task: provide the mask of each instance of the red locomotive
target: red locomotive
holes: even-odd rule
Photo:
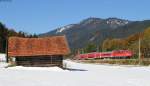
[[[83,54],[80,54],[76,56],[78,59],[93,59],[96,58],[94,59],[100,58],[98,59],[111,58],[113,59],[118,58],[131,58],[133,56],[133,52],[129,50],[113,50],[115,51],[107,52],[95,52]]]

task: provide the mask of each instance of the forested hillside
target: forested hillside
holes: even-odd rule
[[[149,27],[143,32],[137,33],[127,37],[128,38],[120,39],[116,39],[118,38],[111,39],[109,38],[104,41],[102,46],[102,50],[105,51],[110,51],[115,50],[126,49],[134,51],[135,57],[137,57],[139,52],[139,47],[141,50],[142,56],[146,58],[150,58],[150,27]]]
[[[7,28],[5,25],[0,22],[0,53],[5,53],[6,51],[6,46],[8,37],[14,36],[23,37],[37,37],[37,36],[35,33],[34,35],[28,34],[22,31],[16,32],[15,30]]]

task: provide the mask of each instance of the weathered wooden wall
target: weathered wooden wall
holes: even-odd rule
[[[60,56],[38,56],[32,57],[34,56],[30,57],[32,56],[28,57],[23,56],[25,57],[16,57],[16,65],[31,66],[47,67],[52,66],[57,66],[62,67],[63,56],[59,55]]]

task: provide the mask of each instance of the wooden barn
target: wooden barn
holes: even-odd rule
[[[38,38],[26,38],[14,37],[10,37],[8,40],[8,54],[7,52],[9,62],[10,62],[17,65],[28,66],[58,66],[62,67],[63,56],[68,54],[70,53],[70,49],[69,49],[67,41],[65,37],[66,36],[50,36],[52,37]]]

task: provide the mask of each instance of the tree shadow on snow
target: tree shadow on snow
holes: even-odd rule
[[[89,71],[84,69],[79,69],[69,68],[65,68],[65,70],[74,71]]]

